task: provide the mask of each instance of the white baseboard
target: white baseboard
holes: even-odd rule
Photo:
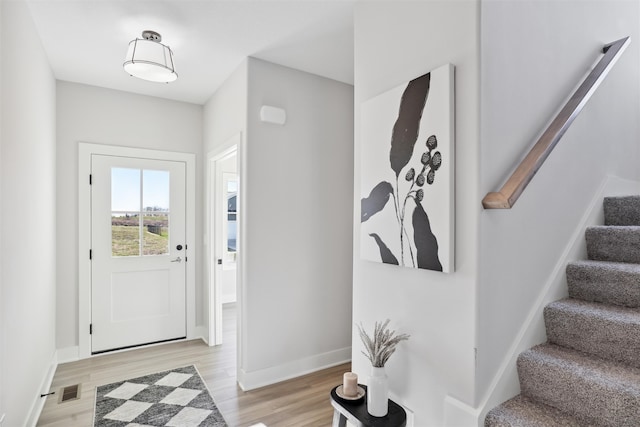
[[[57,363],[60,364],[72,362],[79,360],[79,347],[77,346],[65,347],[67,348],[58,349],[56,353],[57,355]]]
[[[581,219],[577,224],[568,243],[554,268],[548,277],[529,313],[503,360],[480,404],[475,410],[477,421],[472,425],[477,426],[484,426],[484,418],[489,410],[519,393],[519,383],[516,368],[516,361],[519,354],[529,348],[546,341],[546,333],[541,314],[548,303],[565,297],[568,293],[566,282],[566,266],[568,262],[586,258],[586,246],[584,238],[584,233],[587,226],[604,224],[603,205],[603,198],[607,196],[620,196],[640,194],[640,182],[625,179],[613,176],[607,176],[602,182],[586,209]],[[475,411],[467,411],[471,415]],[[456,404],[459,409],[463,406]]]
[[[351,347],[344,348],[313,356],[293,361],[280,365],[255,371],[247,372],[243,369],[239,369],[238,376],[238,383],[243,390],[246,391],[273,384],[341,364],[351,361]]]
[[[194,336],[189,339],[200,339],[208,345],[209,345],[208,338],[208,328],[202,325],[199,325],[195,327],[194,332]]]
[[[41,397],[37,395],[32,403],[26,425],[30,427],[35,427],[38,421],[46,401],[46,397]],[[57,360],[57,352],[54,353],[47,372],[40,385],[39,389],[41,394],[45,394],[49,393],[54,376],[58,365]]]
[[[451,427],[474,427],[478,426],[479,410],[451,396],[446,396],[444,400],[444,425]]]

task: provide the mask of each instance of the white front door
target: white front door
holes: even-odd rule
[[[157,160],[92,154],[91,159],[91,301],[91,352],[95,353],[186,337],[186,247],[185,162]]]

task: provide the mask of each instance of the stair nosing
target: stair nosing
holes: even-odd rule
[[[596,225],[591,225],[586,227],[586,230],[606,230],[610,229],[615,230],[624,230],[624,229],[632,231],[640,231],[640,225],[608,225],[598,224]]]
[[[640,309],[635,307],[629,307],[606,303],[601,302],[589,301],[577,298],[569,297],[548,303],[543,310],[548,308],[552,310],[556,309],[560,310],[565,309],[574,313],[592,315],[595,317],[606,318],[606,320],[620,320],[626,323],[637,323],[635,322],[626,322],[629,320],[636,320],[640,327]],[[591,310],[582,310],[579,308],[587,308]],[[603,314],[610,314],[611,316],[603,316]]]
[[[571,266],[580,268],[587,267],[602,268],[616,270],[620,269],[625,270],[631,270],[636,271],[640,273],[640,263],[635,263],[605,260],[582,259],[580,260],[570,261],[567,263],[567,267]]]
[[[531,398],[520,393],[497,406],[487,413],[485,420],[490,416],[495,417],[498,422],[509,419],[511,414],[515,412],[520,408],[525,407],[533,407],[531,412],[520,415],[520,418],[524,418],[537,415],[536,413],[542,413],[544,417],[550,417],[563,423],[559,425],[567,426],[566,422],[570,422],[578,426],[584,426],[584,423],[578,418],[571,414],[549,405]]]

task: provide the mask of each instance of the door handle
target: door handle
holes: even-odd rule
[[[174,259],[169,262],[182,262],[182,258],[180,257],[178,257]]]

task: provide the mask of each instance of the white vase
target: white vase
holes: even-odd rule
[[[388,380],[385,369],[384,367],[372,367],[367,387],[367,409],[369,414],[375,417],[383,417],[387,415],[388,411]]]

